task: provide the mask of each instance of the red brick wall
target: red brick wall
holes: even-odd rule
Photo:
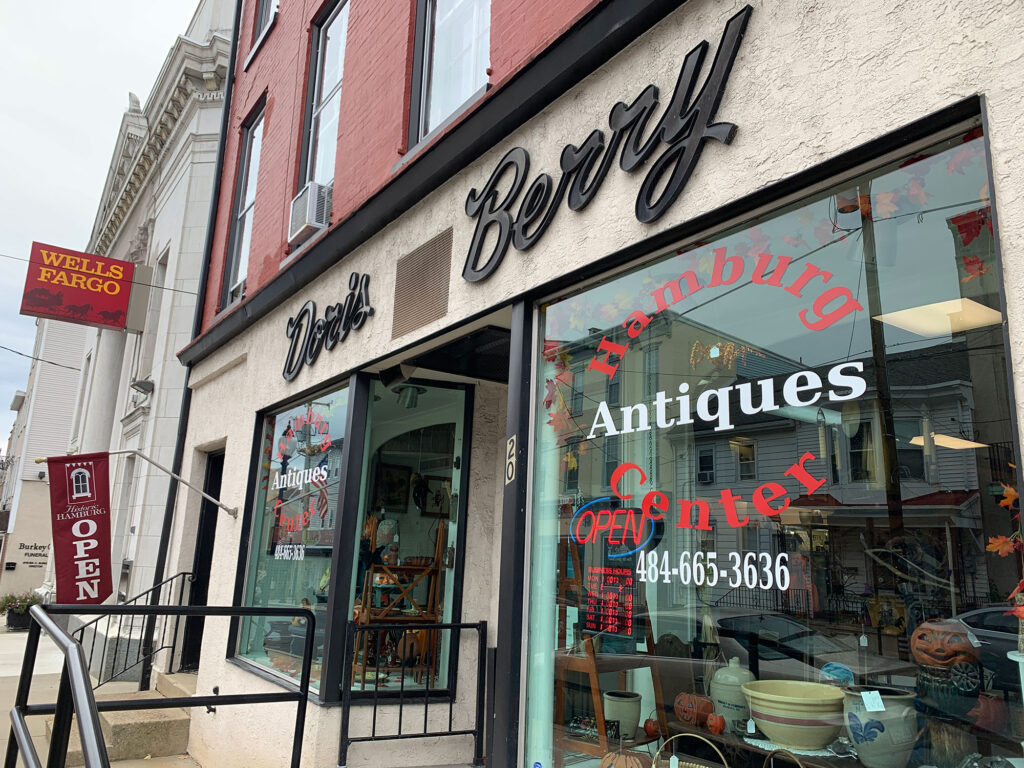
[[[281,271],[281,262],[287,257],[287,233],[290,202],[297,190],[313,21],[329,6],[330,0],[282,1],[276,22],[247,70],[241,69],[252,50],[255,3],[244,3],[233,92],[203,323],[204,330],[215,324],[219,316],[226,253],[236,192],[242,127],[260,101],[265,98],[264,132],[258,177],[246,293],[249,298]],[[351,0],[334,189],[332,226],[345,219],[394,177],[392,169],[406,151],[416,0]],[[491,88],[488,97],[601,0],[492,0],[491,17]]]

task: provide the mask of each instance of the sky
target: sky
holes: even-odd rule
[[[129,91],[138,95],[143,105],[177,35],[184,34],[199,0],[46,0],[0,0],[0,305],[0,345],[29,356],[33,351],[35,319],[18,314],[32,240],[79,250],[86,248],[122,117],[129,104]],[[4,452],[15,414],[8,409],[17,389],[26,389],[30,359],[0,348],[0,452]]]

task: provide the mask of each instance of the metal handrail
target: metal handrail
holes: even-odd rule
[[[148,619],[146,629],[140,633],[138,651],[134,660],[129,663],[129,654],[134,628],[129,622],[129,631],[122,669],[115,671],[112,664],[110,674],[104,679],[103,670],[110,636],[111,614],[102,614],[84,624],[71,633],[84,647],[86,630],[93,628],[93,637],[89,652],[88,667],[91,670],[96,650],[98,625],[105,617],[107,622],[101,652],[100,670],[96,677],[95,689],[115,680],[141,664],[146,665],[140,680],[140,690],[148,679],[148,670],[155,655],[161,651],[169,649],[173,660],[177,641],[179,627],[179,617],[175,619],[169,644],[167,640],[167,623],[162,627],[159,647],[152,648],[152,637],[148,635],[149,623],[155,621],[155,617]],[[165,579],[133,597],[117,604],[120,605],[135,605],[145,599],[149,599],[150,604],[159,604],[160,595],[164,587],[181,578],[175,605],[183,604],[186,583],[194,582],[195,576],[190,572],[180,572]],[[115,639],[113,659],[118,660],[124,621],[119,621],[114,635]]]
[[[393,739],[432,738],[447,736],[473,736],[474,744],[473,765],[484,765],[484,726],[487,685],[487,622],[459,623],[420,623],[414,622],[361,624],[351,621],[346,624],[346,639],[342,680],[342,716],[338,764],[343,768],[347,765],[349,747],[354,743]],[[375,684],[372,698],[371,731],[370,736],[351,736],[350,731],[350,719],[353,697],[352,682],[357,633],[376,633],[375,679],[380,680],[381,633],[410,630],[448,631],[455,635],[451,643],[456,670],[459,642],[463,629],[477,632],[477,686],[473,728],[454,728],[455,691],[447,691],[448,721],[447,730],[431,730],[428,725],[431,696],[443,692],[431,687],[431,675],[426,676],[422,696],[418,690],[407,691],[404,680],[408,659],[402,658],[402,683],[397,697],[381,701]],[[380,734],[377,729],[377,711],[380,704],[398,706],[397,733]],[[423,727],[410,732],[403,729],[407,693],[414,695],[413,705],[423,705]]]
[[[109,759],[99,720],[99,712],[242,704],[296,702],[297,708],[290,768],[299,768],[300,764],[314,640],[315,615],[307,609],[220,606],[36,605],[29,610],[33,622],[30,626],[15,703],[11,711],[11,727],[4,768],[17,768],[19,751],[27,768],[43,768],[26,724],[26,715],[54,715],[49,753],[46,764],[48,768],[64,768],[73,716],[78,721],[85,768],[109,768]],[[92,614],[134,616],[270,617],[302,618],[308,628],[305,639],[300,680],[297,690],[275,693],[177,697],[158,700],[95,700],[81,644],[51,619],[50,615]],[[45,630],[63,652],[65,659],[56,704],[28,704],[41,629]],[[281,680],[282,687],[292,687]]]

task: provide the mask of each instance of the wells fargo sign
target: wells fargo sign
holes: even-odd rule
[[[21,308],[21,314],[93,326],[125,329],[135,264],[33,242]]]

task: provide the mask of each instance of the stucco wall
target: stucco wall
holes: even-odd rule
[[[739,126],[731,146],[709,143],[683,195],[656,225],[639,224],[632,213],[644,169],[632,176],[613,168],[593,203],[579,214],[562,207],[541,243],[525,255],[511,250],[499,272],[483,283],[467,283],[460,274],[474,226],[463,210],[468,190],[484,186],[496,162],[514,145],[524,146],[531,155],[531,174],[556,171],[562,146],[582,142],[594,127],[607,131],[608,111],[617,100],[630,101],[651,82],[668,98],[685,54],[703,38],[716,47],[726,21],[742,4],[692,0],[569,93],[307,288],[195,368],[188,445],[227,443],[223,496],[239,506],[246,495],[254,412],[501,302],[508,298],[789,176],[978,92],[985,95],[1001,248],[1017,389],[1024,374],[1024,291],[1024,178],[1020,171],[1018,127],[1024,123],[1024,38],[1024,5],[1014,0],[979,2],[914,0],[898,3],[757,2],[716,118]],[[344,299],[351,270],[372,274],[371,294],[377,312],[364,327],[288,384],[279,374],[287,349],[285,324],[307,298],[322,306]],[[448,317],[392,342],[392,295],[395,259],[449,226],[455,227]],[[216,716],[220,727],[230,717],[236,744],[257,738],[271,751],[284,749],[289,735],[273,731],[292,714],[266,707]],[[222,663],[226,635],[209,627],[200,690],[218,683],[224,691],[268,688],[250,674]],[[228,602],[232,596],[241,522],[223,516],[219,526],[210,604]],[[337,739],[337,711],[314,707],[309,711],[312,747],[305,758],[308,765],[329,765]],[[216,730],[200,715],[193,722],[193,748],[200,760],[217,750]],[[390,762],[384,748],[372,759],[353,750],[352,766],[410,764],[409,758]],[[416,752],[415,764],[445,763],[434,752]],[[480,557],[492,542],[471,542],[468,558]],[[210,764],[233,765],[221,752]],[[492,435],[500,444],[503,430],[499,419]]]

